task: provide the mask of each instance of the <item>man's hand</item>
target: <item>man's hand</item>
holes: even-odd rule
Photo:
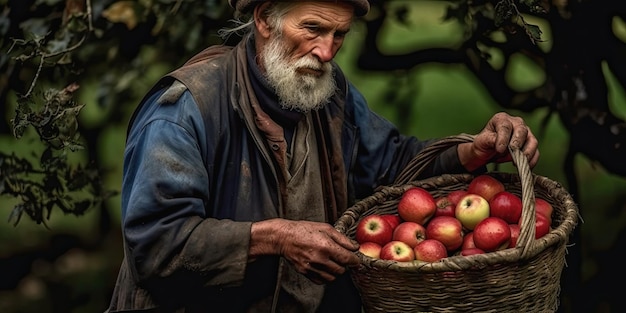
[[[471,172],[490,162],[502,163],[511,161],[511,157],[507,146],[515,147],[521,149],[528,159],[531,168],[535,166],[538,161],[540,154],[538,148],[538,141],[522,118],[511,116],[506,113],[501,112],[494,115],[488,122],[482,131],[476,135],[473,142],[459,145],[458,148],[459,159],[466,169]]]
[[[354,266],[360,262],[355,253],[358,249],[358,244],[336,230],[330,224],[306,221],[294,221],[283,219],[273,219],[264,221],[253,223],[250,253],[251,258],[264,254],[280,254],[293,264],[296,270],[318,284],[322,284],[330,282],[345,272],[347,266]]]

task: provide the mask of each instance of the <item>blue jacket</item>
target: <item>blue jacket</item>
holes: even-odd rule
[[[266,311],[266,307],[251,305],[273,295],[277,286],[278,256],[247,262],[251,222],[282,216],[281,190],[283,186],[273,160],[275,151],[283,148],[281,138],[269,138],[258,129],[252,106],[257,102],[249,82],[248,63],[246,57],[247,39],[234,48],[222,46],[211,47],[162,79],[146,96],[136,111],[130,124],[124,156],[124,173],[122,191],[122,224],[125,247],[125,255],[109,310],[115,312],[160,308],[160,312],[192,312],[218,308],[226,312]],[[371,194],[378,186],[391,184],[398,173],[428,142],[400,134],[394,125],[369,109],[363,95],[344,77],[339,68],[335,66],[339,89],[331,103],[317,113],[320,134],[327,140],[323,151],[328,161],[328,193],[334,196],[329,200],[328,223],[332,222],[355,201]],[[425,176],[462,171],[455,149],[442,154]],[[349,279],[336,284],[346,284],[335,289],[336,302],[349,300],[340,292],[351,293]]]

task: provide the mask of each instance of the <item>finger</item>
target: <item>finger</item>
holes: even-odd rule
[[[307,263],[307,270],[305,276],[312,280],[314,282],[320,282],[325,283],[334,281],[338,275],[345,273],[345,269],[341,268],[341,273],[335,274],[334,272],[325,270],[323,269],[325,266],[319,264],[315,265],[311,263]]]
[[[514,138],[514,132],[513,125],[510,120],[504,120],[496,125],[496,138],[494,148],[498,154],[503,154],[507,152],[509,146],[512,142]]]
[[[528,144],[532,144],[533,139],[535,139],[531,132],[529,128],[524,122],[521,118],[517,117],[513,120],[513,133],[510,142],[510,147],[517,148],[521,149]]]
[[[335,229],[333,227],[331,231],[330,229],[327,233],[329,237],[343,248],[347,249],[351,251],[357,251],[359,247],[357,243]]]
[[[535,150],[535,152],[529,160],[529,166],[532,168],[534,168],[536,164],[537,164],[539,160],[540,154],[538,150]]]

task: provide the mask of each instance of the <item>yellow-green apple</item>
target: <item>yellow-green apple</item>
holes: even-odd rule
[[[380,258],[381,247],[382,246],[377,243],[371,242],[365,242],[360,244],[358,251],[365,255],[370,257],[373,258]]]
[[[438,216],[432,218],[426,226],[426,239],[434,239],[443,243],[446,247],[447,251],[453,251],[462,246],[464,234],[462,224],[457,218],[448,216]]]
[[[460,200],[462,198],[467,194],[467,190],[463,189],[459,189],[451,191],[446,195],[446,197],[452,204],[456,206],[456,205]]]
[[[392,229],[394,229],[402,222],[400,217],[396,214],[382,214],[381,216],[391,225]]]
[[[552,222],[552,218],[553,208],[551,204],[544,199],[540,198],[535,198],[535,211],[540,214],[547,218],[550,223]]]
[[[392,240],[393,230],[391,226],[381,215],[377,214],[372,214],[362,218],[357,225],[355,236],[356,241],[360,244],[366,242],[373,242],[377,243],[382,246]]]
[[[396,240],[405,242],[412,248],[416,246],[419,242],[423,241],[426,237],[426,231],[425,227],[418,223],[405,221],[401,223],[395,228],[393,233],[392,240]]]
[[[476,248],[476,247],[473,240],[473,232],[469,232],[465,234],[463,238],[463,242],[461,248],[463,250],[472,248]]]
[[[520,197],[508,191],[501,191],[493,196],[489,201],[490,215],[491,216],[499,217],[503,219],[508,223],[512,224],[514,223],[518,223],[522,213],[522,201]]]
[[[437,208],[435,213],[434,216],[450,216],[454,217],[455,205],[445,196],[444,196],[437,198],[436,201]]]
[[[433,196],[426,190],[420,187],[413,187],[406,190],[401,197],[397,209],[399,215],[403,221],[409,221],[419,223],[417,224],[425,225],[428,220],[435,214],[436,208],[436,204]]]
[[[508,248],[511,238],[511,231],[508,223],[502,219],[497,217],[487,217],[476,225],[473,232],[474,233],[473,238],[476,247],[486,252],[491,252]]]
[[[465,229],[469,230],[473,230],[476,225],[485,218],[489,217],[490,213],[490,209],[488,201],[484,198],[478,194],[468,193],[457,204],[455,210],[455,216],[461,223]]]
[[[406,262],[411,261],[415,259],[414,250],[407,244],[401,241],[393,241],[393,240],[382,246],[380,253],[380,259],[388,260],[392,260],[402,262]]]
[[[463,256],[466,256],[478,254],[483,254],[486,252],[482,250],[474,247],[475,248],[462,249],[459,254]]]
[[[471,180],[467,188],[467,192],[480,195],[488,201],[497,193],[505,190],[504,184],[500,181],[494,177],[487,174],[483,174],[475,177]]]
[[[509,224],[509,226],[511,233],[511,239],[508,248],[513,248],[516,246],[520,233],[520,228],[519,224]]]
[[[434,262],[447,257],[449,252],[443,243],[435,239],[425,239],[418,244],[414,247],[414,251],[415,259],[426,262]]]

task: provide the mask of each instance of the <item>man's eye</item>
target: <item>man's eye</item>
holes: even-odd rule
[[[311,25],[306,26],[304,27],[311,32],[317,32],[319,31],[319,27],[317,26]]]

